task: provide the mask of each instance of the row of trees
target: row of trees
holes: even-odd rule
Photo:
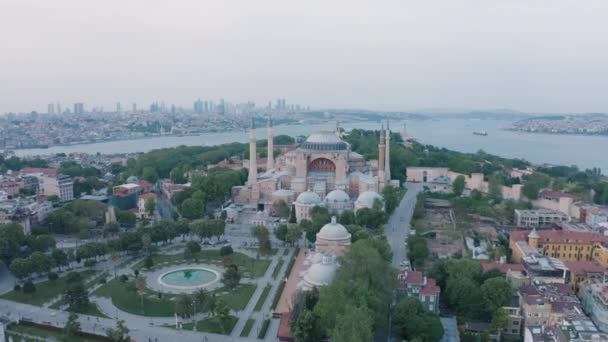
[[[22,226],[16,223],[8,223],[4,224],[0,224],[0,262],[2,262],[6,265],[10,265],[13,259],[18,257],[23,258],[27,258],[32,252],[46,252],[54,248],[56,243],[55,239],[51,236],[46,234],[38,235],[29,235],[24,234]]]

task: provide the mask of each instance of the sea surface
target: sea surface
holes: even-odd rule
[[[509,158],[522,158],[538,164],[543,163],[562,165],[576,165],[582,168],[600,167],[605,175],[608,171],[608,137],[600,136],[588,136],[524,133],[502,130],[509,125],[511,121],[488,120],[441,119],[437,120],[398,122],[391,122],[391,130],[402,131],[406,123],[406,132],[420,142],[463,152],[475,152],[479,150]],[[178,137],[172,136],[148,138],[144,139],[63,146],[55,146],[45,149],[24,149],[14,151],[19,156],[80,152],[109,154],[118,153],[146,152],[155,149],[185,145],[214,145],[232,142],[245,142],[249,139],[246,131],[231,131],[220,133],[207,133],[197,136],[188,136]],[[333,122],[325,124],[274,126],[274,134],[305,135],[324,129],[331,130],[336,126]],[[358,122],[356,123],[343,123],[341,126],[348,131],[353,128],[380,129],[380,122]],[[257,139],[264,139],[266,135],[266,128],[258,128]],[[487,136],[474,135],[473,131],[487,131]]]

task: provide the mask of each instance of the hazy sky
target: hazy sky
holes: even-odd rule
[[[128,108],[133,101],[142,107],[157,99],[189,107],[196,98],[224,98],[233,102],[251,100],[262,103],[278,97],[317,108],[365,108],[387,110],[412,110],[430,108],[486,109],[505,108],[536,112],[571,112],[608,111],[608,0],[562,0],[398,0],[394,1],[314,0],[297,1],[279,0],[170,0],[0,0],[0,111],[46,111],[46,103],[59,101],[66,106],[81,101],[89,108],[97,104],[113,109],[117,100]]]

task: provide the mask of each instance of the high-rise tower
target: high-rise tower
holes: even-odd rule
[[[267,131],[267,168],[266,166],[267,171],[274,169],[274,153],[273,140],[273,136],[272,117],[269,115]]]
[[[251,126],[249,136],[249,150],[250,154],[249,159],[249,165],[248,184],[253,185],[257,180],[257,159],[255,130],[255,126],[254,117],[251,120]]]
[[[385,171],[385,154],[386,150],[385,141],[384,125],[382,123],[382,127],[380,132],[378,150],[378,191],[381,192],[384,187],[386,178]]]

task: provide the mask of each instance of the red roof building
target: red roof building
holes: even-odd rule
[[[398,288],[398,294],[404,297],[413,297],[418,298],[427,309],[432,312],[438,312],[438,306],[440,291],[440,289],[433,278],[428,278],[421,273],[423,272],[403,270],[398,273],[398,279],[399,283]]]

